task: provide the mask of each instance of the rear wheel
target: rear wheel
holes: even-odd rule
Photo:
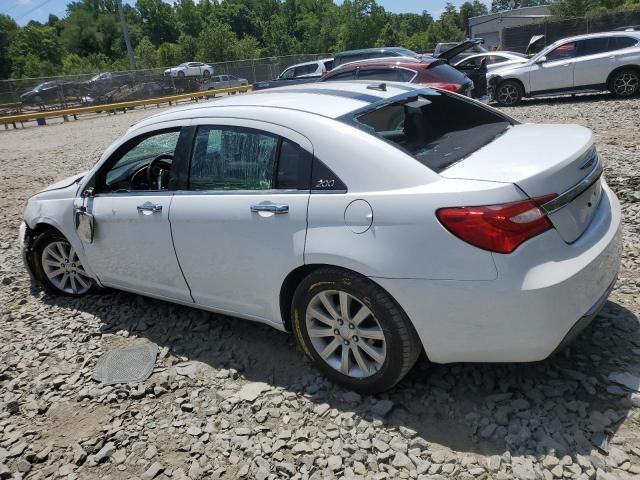
[[[207,78],[210,77],[211,73],[207,70],[204,70],[203,72],[203,76]]]
[[[366,278],[353,273],[331,268],[324,268],[311,274],[301,282],[294,295],[292,310],[293,325],[297,340],[304,351],[324,374],[332,380],[350,389],[364,393],[376,393],[390,389],[404,377],[415,363],[421,351],[421,344],[409,320],[392,298],[380,287]]]
[[[51,230],[43,233],[36,238],[32,249],[34,273],[47,292],[54,294],[72,296],[82,296],[90,292],[94,287],[94,281],[86,272],[75,250],[65,237],[56,231]]]
[[[625,69],[614,74],[609,83],[609,88],[616,97],[626,98],[635,95],[640,89],[640,74],[637,70]]]
[[[496,89],[495,98],[501,106],[514,106],[520,103],[524,94],[522,87],[518,82],[509,80],[500,84]]]

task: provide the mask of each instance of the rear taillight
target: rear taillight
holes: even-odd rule
[[[464,241],[480,248],[494,252],[507,254],[512,252],[525,241],[551,228],[552,224],[540,206],[557,196],[553,194],[533,199],[504,204],[483,206],[442,208],[436,212],[437,217],[444,227],[456,236]]]
[[[422,85],[429,87],[437,88],[453,92],[458,94],[462,89],[462,85],[454,83],[432,82],[427,83],[422,83]]]

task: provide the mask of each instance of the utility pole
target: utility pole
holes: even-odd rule
[[[123,33],[128,55],[131,70],[137,70],[134,54],[132,47],[126,22],[123,9],[122,0],[117,0],[118,9],[120,20],[122,25]]]

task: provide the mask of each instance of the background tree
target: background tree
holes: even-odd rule
[[[9,47],[12,42],[12,36],[18,31],[18,27],[15,21],[7,15],[0,14],[0,78],[8,78],[12,69],[12,63],[9,51]]]
[[[467,33],[469,32],[468,25],[469,18],[488,14],[488,8],[484,3],[479,0],[473,0],[473,2],[467,1],[460,6],[459,17],[459,21],[458,25],[463,32]]]
[[[455,16],[444,14],[441,18],[430,25],[426,33],[426,48],[429,49],[435,48],[436,44],[442,42],[456,42],[463,41],[466,37],[465,33],[458,27]]]

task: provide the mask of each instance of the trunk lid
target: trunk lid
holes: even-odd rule
[[[593,136],[591,130],[575,125],[546,125],[523,124],[513,126],[492,142],[441,173],[442,177],[514,183],[532,199],[555,193],[558,197],[544,205],[550,220],[563,239],[568,243],[575,242],[588,226],[595,212],[602,193],[601,177],[602,167],[599,157],[593,145]]]

